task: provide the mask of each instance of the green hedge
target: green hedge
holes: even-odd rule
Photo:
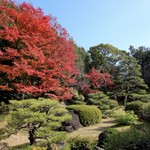
[[[126,111],[130,111],[128,110],[132,111],[130,110],[135,111],[133,112],[141,118],[142,112],[142,108],[144,104],[144,102],[140,101],[133,101],[135,102],[131,102],[127,103],[126,107],[125,108]]]
[[[70,105],[72,106],[68,106],[67,109],[74,110],[76,114],[78,114],[79,117],[82,125],[85,126],[87,126],[92,125],[96,123],[100,123],[102,118],[102,114],[100,110],[95,106],[83,105]]]

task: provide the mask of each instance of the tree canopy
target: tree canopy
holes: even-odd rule
[[[1,0],[0,3],[0,93],[2,94],[7,93],[7,95],[11,95],[11,93],[15,93],[23,95],[44,96],[51,97],[57,99],[70,99],[72,95],[70,91],[71,89],[68,85],[73,82],[73,78],[77,71],[76,71],[74,63],[76,58],[73,41],[68,34],[66,30],[57,23],[56,19],[51,16],[45,16],[40,8],[36,9],[31,5],[24,2],[20,5],[16,5],[15,3],[10,0]]]
[[[28,131],[29,140],[31,145],[35,144],[36,140],[39,139],[43,139],[43,143],[46,143],[47,146],[50,146],[53,142],[56,143],[62,140],[64,140],[65,134],[64,132],[58,130],[62,126],[62,122],[67,121],[71,119],[71,117],[68,112],[67,109],[58,102],[50,99],[38,98],[40,99],[28,99],[19,101],[15,100],[11,100],[10,103],[10,109],[9,116],[7,120],[8,123],[5,129],[1,129],[1,133],[2,135],[0,136],[8,136],[15,133],[15,134],[19,132],[21,129],[26,128]],[[2,134],[3,132],[6,134]]]

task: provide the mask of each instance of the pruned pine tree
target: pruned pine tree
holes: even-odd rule
[[[135,58],[126,55],[122,60],[120,63],[120,72],[118,76],[117,83],[116,81],[117,89],[116,87],[117,96],[122,97],[124,97],[124,103],[126,106],[126,102],[130,99],[131,101],[136,100],[141,100],[145,101],[150,99],[149,97],[150,97],[148,93],[147,95],[148,86],[147,86],[142,78],[141,69],[140,65],[138,65],[137,60]]]
[[[115,107],[119,106],[118,105],[117,101],[109,99],[109,96],[108,96],[102,92],[98,92],[96,93],[92,93],[88,95],[88,101],[90,104],[98,106],[98,108],[100,108],[104,113],[105,110],[112,109]]]
[[[42,139],[42,142],[46,143],[47,147],[50,148],[52,143],[56,143],[62,140],[64,140],[65,132],[59,131],[58,130],[61,126],[62,122],[66,121],[71,119],[71,116],[69,115],[67,110],[57,101],[48,99],[41,98],[39,99],[30,99],[18,101],[14,100],[10,101],[10,114],[8,118],[7,133],[8,134],[9,132],[9,135],[16,133],[21,130],[21,129],[26,128],[28,129],[30,145],[31,145],[35,144],[37,139]]]
[[[129,49],[131,53],[131,55],[137,59],[138,60],[138,64],[142,65],[141,66],[142,77],[143,77],[145,82],[149,87],[150,89],[150,79],[149,81],[150,77],[150,47],[141,46],[137,48],[133,47],[135,46],[130,46]]]

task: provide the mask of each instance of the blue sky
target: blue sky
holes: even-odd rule
[[[88,51],[89,47],[95,46],[101,43],[106,43],[111,44],[116,47],[122,50],[128,50],[130,44],[136,47],[145,46],[150,47],[150,0],[16,0],[17,3],[20,3],[24,1],[33,5],[35,8],[40,7],[44,11],[45,15],[51,15],[56,17],[58,22],[62,27],[66,28],[71,37],[72,37],[77,45],[83,47]]]

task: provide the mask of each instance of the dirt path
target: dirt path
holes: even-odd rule
[[[68,136],[71,137],[79,136],[84,137],[88,137],[92,138],[97,139],[98,136],[100,132],[107,128],[112,126],[116,124],[115,123],[113,119],[104,119],[103,118],[102,123],[94,125],[87,127],[83,127],[71,133],[70,132]],[[10,147],[27,143],[29,143],[28,136],[28,135],[27,131],[23,131],[19,132],[19,133],[15,135],[11,135],[10,137],[5,140],[1,140],[0,143],[5,143]]]
[[[21,145],[27,143],[29,143],[28,135],[27,131],[21,131],[15,135],[12,135],[8,138],[4,140],[1,140],[0,143],[6,143],[8,147],[12,147],[17,145]]]
[[[115,123],[114,119],[104,119],[103,118],[102,123],[94,125],[87,127],[80,128],[77,130],[71,133],[69,133],[69,137],[74,137],[78,136],[83,137],[89,137],[95,139],[97,139],[99,134],[105,129],[109,127],[111,127],[115,125]]]

